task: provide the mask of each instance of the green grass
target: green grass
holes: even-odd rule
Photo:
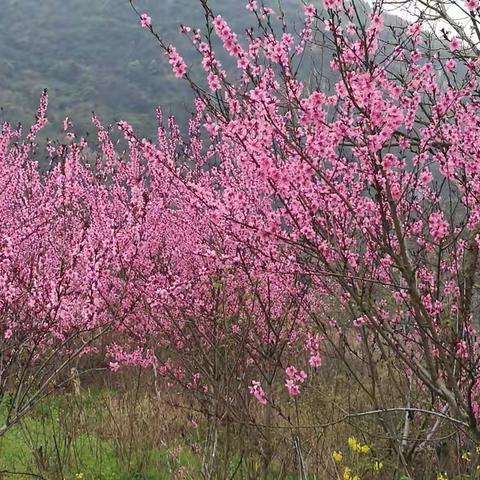
[[[42,402],[20,423],[16,425],[0,438],[0,479],[91,480],[166,480],[178,478],[194,479],[202,478],[201,465],[207,432],[201,420],[198,428],[192,428],[188,417],[174,411],[156,397],[149,396],[137,397],[133,392],[122,392],[105,388],[84,391],[79,397],[69,393],[49,397]],[[257,454],[248,459],[234,449],[225,457],[223,438],[218,437],[217,466],[222,470],[217,472],[217,478],[229,478],[236,472],[235,478],[254,479],[263,470]],[[271,478],[279,478],[279,465],[272,463]],[[6,414],[6,402],[0,406],[0,422]],[[290,479],[299,478],[285,473],[281,478]]]
[[[52,397],[37,407],[33,413],[5,434],[0,441],[0,478],[31,479],[33,473],[41,478],[56,480],[62,478],[75,480],[79,479],[120,480],[159,480],[170,479],[181,466],[189,468],[196,467],[196,458],[186,449],[182,449],[181,453],[173,457],[166,448],[146,449],[138,445],[120,445],[116,438],[105,439],[87,425],[73,434],[70,426],[80,422],[80,418],[66,418],[72,403],[72,397]],[[78,411],[86,418],[90,426],[94,425],[95,419],[102,407],[102,401],[113,393],[106,391],[84,394],[81,399],[75,398],[75,403],[81,402],[81,407]],[[25,472],[31,475],[16,474],[12,472]],[[129,450],[125,456],[125,446]]]

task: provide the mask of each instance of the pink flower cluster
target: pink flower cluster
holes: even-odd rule
[[[169,46],[167,51],[167,55],[169,59],[169,62],[172,67],[172,70],[176,78],[181,78],[185,75],[187,71],[187,67],[185,62],[178,52],[174,46]]]
[[[290,396],[294,397],[300,395],[300,384],[304,383],[308,375],[302,370],[298,370],[293,366],[288,366],[285,371],[287,379],[285,385],[287,389]]]
[[[451,39],[449,45],[452,52],[456,51],[460,49],[462,44],[460,39],[456,37],[455,37]]]
[[[313,4],[308,4],[304,6],[304,12],[307,17],[313,17],[316,13],[316,9]]]
[[[480,4],[479,0],[465,0],[464,5],[465,3],[465,6],[468,10],[473,11],[477,10],[479,8]]]
[[[237,59],[241,59],[247,57],[245,52],[238,42],[237,34],[233,32],[225,20],[221,16],[217,16],[213,21],[214,30],[217,35],[221,40],[223,44],[224,49],[232,56],[236,57]]]
[[[151,17],[144,13],[140,17],[140,21],[142,28],[150,28],[152,24]]]
[[[256,381],[252,381],[250,386],[249,387],[249,391],[257,400],[260,404],[265,405],[267,404],[267,399],[264,391],[262,387],[261,386],[260,382]]]
[[[446,237],[448,233],[449,225],[445,219],[443,213],[438,211],[432,213],[429,218],[429,225],[430,233],[433,239],[438,243],[442,241]]]
[[[335,9],[341,7],[342,3],[342,0],[324,0],[324,2],[325,8],[330,9]]]
[[[305,342],[305,348],[309,353],[310,356],[309,361],[309,365],[313,368],[318,368],[322,365],[322,361],[319,350],[320,350],[320,343],[321,337],[317,334],[309,334]]]

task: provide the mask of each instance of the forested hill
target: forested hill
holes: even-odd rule
[[[1,119],[29,124],[43,89],[48,88],[50,96],[49,127],[47,134],[57,135],[65,115],[73,118],[78,133],[92,130],[90,123],[91,112],[95,111],[106,124],[122,118],[129,121],[145,136],[154,132],[154,109],[160,104],[167,113],[174,113],[180,120],[185,119],[191,93],[186,83],[174,78],[166,61],[154,39],[147,31],[141,29],[137,19],[127,0],[2,0],[0,10],[0,95]],[[192,47],[178,32],[179,23],[195,26],[204,26],[203,14],[198,0],[144,0],[137,2],[140,11],[148,11],[157,29],[165,39],[177,45],[187,61],[193,60]],[[253,23],[253,17],[245,8],[245,0],[210,0],[211,6],[231,22],[233,28],[240,32]],[[301,0],[290,0],[282,2],[293,17],[301,12]]]

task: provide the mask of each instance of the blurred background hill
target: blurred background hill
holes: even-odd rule
[[[92,132],[90,120],[92,110],[107,124],[122,119],[129,120],[142,135],[152,135],[155,128],[155,107],[161,104],[166,114],[173,113],[183,124],[188,115],[188,109],[191,104],[191,93],[187,84],[174,78],[169,65],[153,37],[146,31],[141,29],[137,18],[127,0],[2,0],[0,14],[0,119],[30,125],[42,90],[48,87],[50,99],[48,135],[57,136],[66,115],[74,119],[76,133]],[[174,43],[190,64],[197,58],[190,43],[178,32],[180,23],[201,28],[204,24],[203,13],[198,0],[145,0],[137,2],[139,10],[150,13],[156,29],[169,43]],[[211,6],[225,17],[239,33],[254,22],[253,16],[247,11],[243,0],[211,0]],[[284,5],[294,19],[301,13],[300,0],[287,0]]]

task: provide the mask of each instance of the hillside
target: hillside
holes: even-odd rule
[[[79,133],[91,129],[89,119],[93,110],[107,124],[122,118],[132,122],[139,131],[146,135],[152,134],[154,126],[154,108],[161,104],[166,113],[173,113],[182,121],[186,118],[191,92],[186,84],[174,78],[153,37],[141,28],[128,0],[52,0],[40,2],[36,0],[3,0],[0,18],[0,95],[1,119],[13,122],[30,123],[42,89],[47,87],[50,94],[49,135],[57,135],[65,115],[73,118]],[[149,12],[157,29],[166,40],[177,45],[188,61],[193,61],[192,48],[178,32],[179,23],[203,26],[202,10],[197,0],[145,0],[137,3],[140,10]],[[241,31],[253,21],[243,2],[236,0],[219,0],[210,2],[213,8],[229,19],[233,27]],[[289,0],[286,4],[289,12],[299,12],[299,0]]]

